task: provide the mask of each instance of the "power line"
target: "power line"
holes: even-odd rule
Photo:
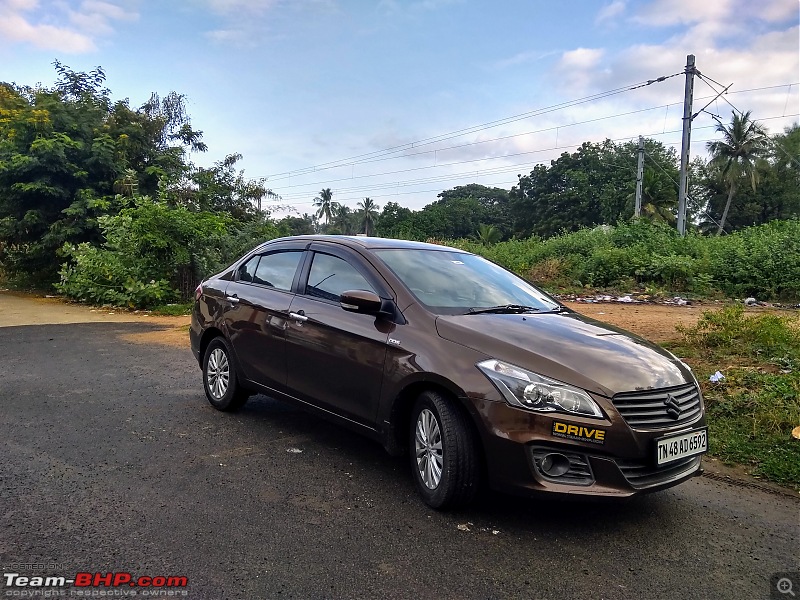
[[[499,156],[486,157],[418,167],[394,171],[389,171],[320,182],[315,182],[294,185],[289,187],[309,187],[333,181],[350,181],[354,179],[364,179],[445,167],[450,167],[485,161],[505,159],[539,153],[580,147],[584,142],[580,143],[543,148],[517,153]],[[364,191],[409,185],[439,181],[445,181],[476,174],[497,174],[499,169],[505,169],[514,170],[548,161],[533,162],[517,163],[507,166],[475,171],[470,171],[427,178],[420,180],[410,180],[387,183],[377,183],[373,185],[358,187],[336,189],[335,192]],[[290,201],[294,198],[308,197],[306,192],[297,192],[293,194],[281,195],[281,201]],[[642,134],[646,137],[653,138],[665,135],[680,133],[680,130],[665,131]],[[630,139],[628,136],[609,140],[613,142],[626,141]],[[695,130],[716,128],[716,124],[694,128]],[[780,118],[785,118],[785,116],[775,116],[762,119],[762,121]],[[702,143],[710,140],[696,140],[692,143]],[[673,147],[678,142],[665,144]],[[788,116],[800,116],[799,112],[798,114]]]
[[[639,110],[616,114],[576,123],[570,123],[528,132],[440,148],[396,156],[387,156],[387,154],[395,154],[405,149],[411,149],[459,137],[463,135],[489,129],[498,125],[513,122],[595,100],[606,97],[602,93],[579,100],[560,104],[476,126],[406,144],[325,163],[301,169],[279,173],[263,177],[255,177],[250,179],[267,179],[271,181],[278,181],[292,177],[330,169],[374,162],[412,157],[427,154],[442,152],[447,150],[486,143],[570,127],[576,125],[664,108],[681,104],[680,101]],[[795,86],[797,82],[759,87],[727,92],[729,94],[746,93]],[[611,95],[638,88],[617,88]],[[696,99],[701,101],[715,96],[704,96]]]
[[[796,158],[782,145],[773,139],[772,138],[768,138],[769,143],[775,148],[776,148],[782,152],[788,157],[790,161],[800,166],[800,161]],[[743,117],[745,113],[743,112],[730,102],[723,93],[722,98],[732,107],[734,111],[739,113],[739,115]],[[794,83],[788,85],[786,104],[784,108],[784,113],[783,117],[785,117],[786,106],[788,106],[788,95]],[[721,86],[722,85],[709,78],[700,76],[706,84],[713,89],[715,89],[704,79],[707,79]],[[713,116],[721,123],[719,116]],[[766,119],[758,119],[760,122]],[[789,115],[790,117],[795,115]]]
[[[602,99],[629,91],[642,88],[682,74],[677,73],[602,92],[581,98],[560,103],[538,109],[454,131],[384,149],[320,164],[300,169],[278,173],[267,176],[267,179],[281,179],[292,176],[340,166],[349,166],[351,161],[386,154],[394,154],[403,150],[434,143],[510,123]]]
[[[666,108],[675,103],[658,106],[605,116],[578,122],[544,128],[536,130],[489,139],[455,145],[404,155],[400,157],[380,158],[361,161],[353,164],[366,164],[388,160],[394,160],[398,158],[411,158],[428,154],[436,154],[450,150],[507,140],[519,137],[552,131],[601,121]],[[293,184],[286,186],[282,186],[282,189],[322,184],[375,176],[369,174],[364,175],[345,177],[337,179],[327,179],[311,183]],[[381,173],[381,175],[399,173],[436,167],[441,165],[430,165],[425,167],[411,168]],[[558,149],[562,147],[549,148],[540,151]],[[457,163],[442,163],[444,166]],[[474,161],[486,160],[488,158],[481,158]]]

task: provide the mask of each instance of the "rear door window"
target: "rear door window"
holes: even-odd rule
[[[299,251],[287,251],[255,256],[238,268],[238,278],[240,282],[252,283],[281,290],[291,291],[293,281],[299,265],[303,252]]]
[[[254,283],[282,290],[291,291],[293,281],[302,256],[302,251],[288,251],[284,252],[278,252],[266,255],[262,255],[255,271],[253,282]]]
[[[254,280],[255,275],[260,256],[256,255],[238,268],[237,275],[237,281],[252,283]]]

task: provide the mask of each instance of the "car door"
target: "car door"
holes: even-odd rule
[[[310,263],[304,270],[298,290],[291,306],[291,316],[286,333],[288,386],[297,397],[360,423],[373,426],[376,418],[381,388],[389,328],[388,323],[372,315],[349,312],[340,307],[340,295],[343,291],[364,289],[375,292],[384,297],[388,296],[385,285],[381,286],[379,277],[368,263],[343,249],[329,249],[322,245],[314,245]]]
[[[239,366],[247,379],[279,391],[285,391],[287,373],[286,369],[285,334],[289,309],[294,297],[293,290],[303,256],[303,247],[289,246],[271,248],[248,259],[238,268],[234,279],[226,289],[225,301],[227,305],[224,317],[225,326]]]

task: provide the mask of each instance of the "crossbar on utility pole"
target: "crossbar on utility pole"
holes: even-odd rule
[[[694,55],[688,55],[685,71],[686,78],[685,86],[681,155],[680,177],[678,195],[678,205],[677,228],[680,235],[685,235],[686,229],[686,202],[688,183],[688,170],[690,150],[693,90],[694,76],[696,72]]]
[[[639,138],[637,172],[635,199],[635,209],[634,216],[637,218],[641,216],[642,193],[643,175],[644,151],[644,138],[640,134]]]

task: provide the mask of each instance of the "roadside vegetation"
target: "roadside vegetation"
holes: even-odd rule
[[[718,311],[707,311],[693,328],[679,328],[684,340],[669,345],[671,350],[691,365],[701,385],[706,403],[711,453],[728,463],[746,465],[755,476],[800,489],[800,440],[791,437],[793,428],[800,426],[800,318],[769,313],[747,314],[741,306],[730,306]],[[724,377],[715,383],[709,379],[719,371]]]
[[[8,286],[53,291],[78,301],[184,315],[199,280],[222,269],[255,244],[280,236],[307,234],[366,234],[445,243],[486,256],[555,293],[643,292],[652,296],[684,295],[699,298],[746,298],[795,304],[800,300],[800,125],[771,135],[747,113],[731,115],[730,124],[719,123],[720,140],[709,145],[710,160],[695,159],[690,171],[689,232],[684,238],[676,234],[678,154],[654,139],[646,139],[641,218],[632,220],[638,146],[634,143],[588,142],[519,178],[512,190],[469,184],[442,191],[419,211],[389,201],[382,207],[366,197],[353,208],[337,203],[334,189],[324,188],[312,198],[314,214],[292,213],[261,179],[246,178],[236,165],[242,156],[234,152],[211,167],[197,167],[189,158],[208,149],[187,114],[185,98],[177,93],[153,94],[141,105],[111,98],[101,67],[84,74],[55,62],[56,82],[52,87],[0,83],[0,282]],[[734,308],[706,314],[673,350],[694,365],[708,402],[712,452],[726,460],[751,466],[757,475],[788,485],[800,485],[800,441],[789,438],[789,429],[800,424],[800,335],[796,319],[771,315],[749,316]],[[720,370],[726,378],[711,384],[707,377]],[[266,203],[276,209],[289,216],[273,218]]]

